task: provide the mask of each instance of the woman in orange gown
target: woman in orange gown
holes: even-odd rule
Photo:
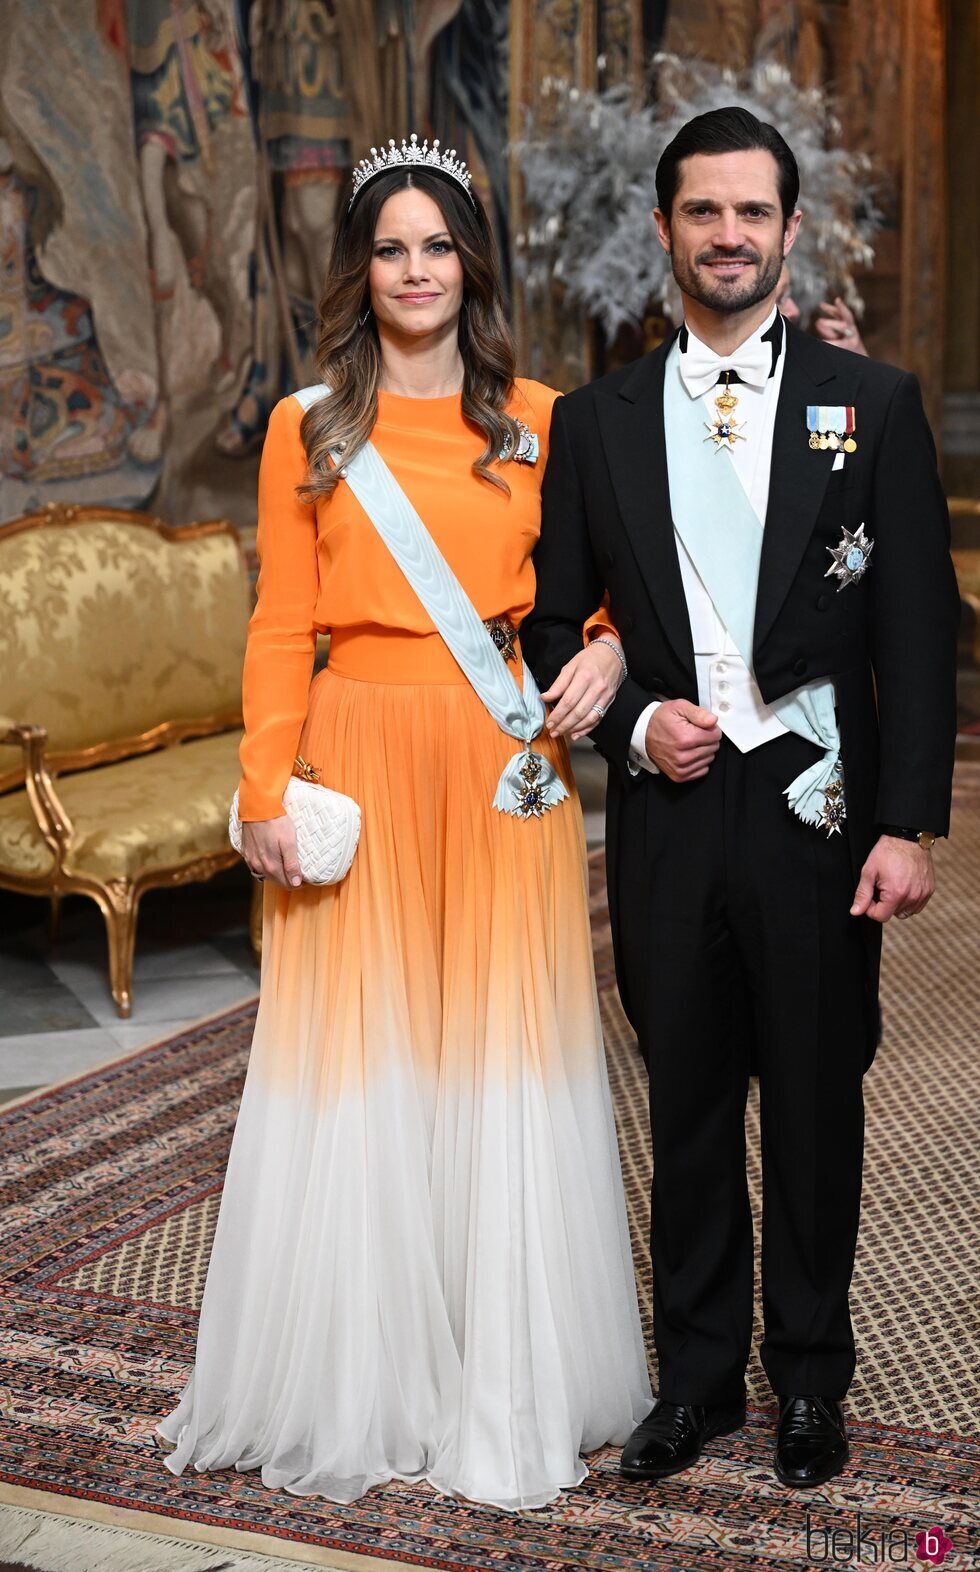
[[[440,167],[379,172],[359,187],[337,240],[321,311],[320,366],[333,394],[284,398],[271,417],[259,478],[259,587],[244,669],[243,856],[265,883],[260,1006],[203,1301],[194,1371],[176,1409],[157,1427],[170,1469],[260,1468],[266,1486],[347,1502],[388,1479],[425,1479],[438,1490],[514,1510],[546,1504],[587,1475],[581,1453],[626,1439],[651,1406],[593,972],[583,825],[564,740],[544,732],[534,745],[557,769],[571,796],[537,818],[501,813],[492,804],[497,778],[518,747],[484,708],[353,493],[325,456],[341,433],[348,454],[369,435],[483,618],[493,620],[516,682],[524,681],[519,644],[508,637],[529,610],[553,390],[515,377],[488,223],[465,183]],[[282,796],[297,753],[362,808],[362,836],[349,876],[332,887],[302,885]],[[612,702],[621,666],[615,651],[589,644],[567,670],[578,735],[589,729],[592,705]],[[329,666],[310,683],[317,630],[331,632]]]

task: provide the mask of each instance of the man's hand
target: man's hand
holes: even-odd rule
[[[935,877],[931,853],[915,843],[883,834],[878,840],[864,865],[851,910],[851,916],[865,915],[883,924],[894,915],[903,918],[914,915],[923,910],[935,890]]]
[[[242,823],[242,855],[252,874],[260,878],[269,878],[286,889],[303,883],[298,862],[295,829],[288,814],[265,821],[250,821]]]
[[[547,732],[553,737],[568,735],[574,740],[584,737],[596,726],[601,718],[595,707],[608,710],[624,677],[622,662],[609,644],[592,642],[565,664],[552,686],[542,696],[543,702],[554,705],[547,722]]]
[[[677,782],[685,782],[705,776],[719,748],[722,735],[715,714],[684,699],[663,701],[648,721],[645,742],[647,755],[669,778]]]

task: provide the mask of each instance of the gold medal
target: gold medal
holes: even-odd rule
[[[820,435],[815,431],[810,434],[809,441],[809,447],[813,450],[817,450],[821,447]]]
[[[856,440],[852,437],[849,436],[844,440],[843,447],[846,453],[852,453],[856,451],[857,445]]]

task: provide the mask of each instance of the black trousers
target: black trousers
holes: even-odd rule
[[[857,921],[848,915],[855,885],[845,833],[832,836],[798,821],[782,794],[792,779],[819,756],[814,746],[789,733],[743,755],[725,739],[705,779],[684,786],[656,776],[610,805],[608,855],[611,910],[621,990],[649,1069],[654,1170],[651,1221],[654,1321],[661,1398],[680,1403],[722,1403],[742,1397],[753,1326],[753,1236],[745,1165],[744,1116],[751,1063],[759,1075],[763,1182],[762,1285],[765,1333],[759,1355],[774,1392],[843,1397],[853,1374],[855,1359],[848,1298],[859,1219],[863,1151],[864,957]]]

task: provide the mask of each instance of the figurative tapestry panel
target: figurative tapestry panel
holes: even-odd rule
[[[404,0],[8,0],[0,82],[0,519],[55,501],[148,507],[170,521],[223,514],[245,527],[253,521],[257,457],[271,406],[282,393],[313,378],[317,303],[351,164],[373,145],[415,130],[456,148],[469,164],[499,241],[522,369],[567,388],[642,348],[666,328],[669,304],[652,288],[616,341],[607,343],[603,306],[624,266],[613,220],[594,213],[593,275],[618,254],[589,293],[568,289],[553,276],[565,211],[521,162],[527,138],[561,140],[570,93],[616,103],[623,135],[657,110],[664,75],[659,52],[729,73],[733,97],[759,68],[781,69],[797,93],[812,93],[826,149],[844,149],[839,168],[866,168],[880,229],[853,271],[871,351],[916,368],[934,407],[941,389],[942,240],[936,195],[914,175],[942,150],[939,0],[902,0],[903,28],[885,0]],[[613,135],[600,145],[614,184],[630,160]],[[566,142],[569,159],[589,156],[589,136]],[[902,75],[912,49],[916,99]]]

